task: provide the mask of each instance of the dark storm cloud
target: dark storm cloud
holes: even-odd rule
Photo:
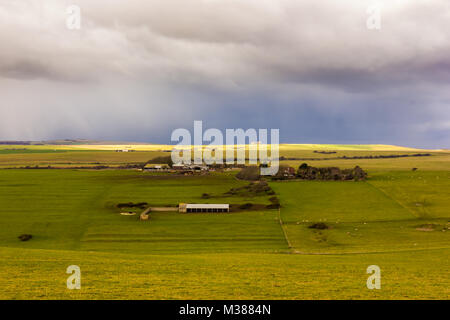
[[[33,79],[38,76],[42,77],[51,78],[53,77],[52,73],[42,62],[38,61],[29,61],[23,60],[12,63],[8,65],[0,65],[0,72],[4,77],[8,77],[20,79]]]
[[[380,142],[436,147],[449,147],[450,114],[448,84],[450,80],[450,3],[444,0],[382,1],[382,27],[379,32],[366,29],[366,9],[373,1],[253,0],[225,0],[109,1],[31,1],[5,1],[0,4],[0,88],[2,95],[0,139],[72,137],[168,142],[171,130],[177,127],[190,127],[194,119],[202,120],[216,127],[277,127],[281,129],[281,140],[293,142]],[[66,7],[70,4],[80,5],[82,15],[81,30],[68,30],[65,25]]]

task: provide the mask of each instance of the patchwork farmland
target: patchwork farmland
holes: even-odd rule
[[[170,146],[154,145],[62,145],[0,146],[0,293],[1,299],[211,299],[428,299],[448,299],[450,295],[449,259],[450,255],[450,151],[417,150],[392,146],[280,145],[281,164],[297,168],[303,163],[316,167],[363,168],[369,176],[365,181],[314,181],[295,179],[280,181],[266,180],[273,194],[229,190],[244,190],[250,182],[236,179],[236,170],[222,170],[200,174],[184,175],[162,172],[144,172],[138,169],[149,160],[170,155]],[[130,208],[136,215],[122,215],[118,203],[146,203],[154,207],[174,206],[180,203],[226,203],[235,209],[228,213],[181,213],[174,211],[150,211],[148,221],[139,221],[140,208]],[[79,265],[82,273],[82,290],[68,290],[66,286],[68,265]],[[369,265],[379,265],[382,273],[382,289],[368,291],[366,270]],[[274,196],[279,201],[280,209],[272,207]],[[19,235],[32,235],[27,241],[18,240]],[[419,153],[429,153],[429,156],[413,156]],[[408,155],[404,157],[376,157],[381,156]]]

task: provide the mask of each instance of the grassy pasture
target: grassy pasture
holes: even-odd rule
[[[432,156],[422,157],[391,158],[385,159],[341,159],[319,160],[292,160],[280,161],[280,163],[297,168],[301,164],[305,162],[312,166],[319,167],[329,167],[352,168],[358,165],[371,173],[377,171],[410,171],[414,168],[418,168],[419,171],[448,171],[450,167],[450,153],[436,153],[432,153]],[[378,155],[381,153],[377,152],[372,155]],[[321,158],[326,158],[321,155]]]
[[[78,151],[51,151],[47,150],[45,153],[43,150],[38,152],[20,153],[0,153],[0,167],[7,168],[30,166],[45,166],[62,167],[86,165],[118,165],[142,163],[159,156],[166,156],[171,153],[144,151],[146,152],[132,152],[122,153],[111,151],[86,151],[82,150]]]
[[[329,182],[303,181],[272,183],[272,187],[279,193],[283,205],[282,218],[286,226],[287,234],[295,250],[312,253],[349,252],[374,252],[439,248],[448,248],[450,237],[448,230],[450,213],[450,171],[407,171],[404,167],[402,171],[369,171],[370,179],[366,182]],[[332,229],[320,231],[307,228],[313,222],[327,222]],[[430,231],[417,230],[423,225],[435,225],[436,230]]]
[[[375,254],[337,255],[311,255],[240,253],[224,253],[169,255],[144,255],[56,250],[0,248],[0,271],[1,299],[8,299],[182,299],[286,299],[444,299],[449,297],[449,269],[444,267],[448,260],[448,251],[437,250]],[[382,290],[367,290],[365,269],[371,264],[380,264],[382,275]],[[82,272],[82,290],[66,290],[66,267],[73,264],[79,265]]]
[[[448,152],[433,152],[433,156],[412,158],[292,161],[292,165],[306,162],[311,165],[349,167],[359,165],[368,171],[370,178],[365,182],[338,182],[294,181],[270,183],[282,203],[282,210],[266,210],[244,211],[227,214],[180,214],[172,212],[153,212],[149,221],[140,221],[138,216],[121,216],[116,203],[145,201],[154,206],[174,205],[180,202],[269,204],[268,196],[223,196],[227,190],[248,184],[234,178],[234,172],[218,173],[202,176],[174,176],[126,170],[0,170],[0,298],[5,299],[100,299],[134,298],[139,299],[336,299],[449,298],[450,216],[450,160]],[[125,153],[102,150],[0,154],[0,164],[7,165],[46,163],[131,163],[169,153],[154,150]],[[388,147],[346,146],[338,150],[336,146],[302,146],[281,147],[281,153],[291,157],[319,157],[403,153],[417,153],[417,150],[383,149]],[[65,269],[72,264],[80,265],[82,272],[82,289],[76,292],[67,290]],[[372,264],[380,265],[382,272],[382,290],[366,289],[366,267]],[[331,229],[321,230],[307,228],[314,222],[325,222]],[[16,237],[23,233],[33,234],[31,241],[21,242]],[[312,150],[336,150],[338,154],[316,154]],[[210,193],[212,197],[204,200],[201,193]],[[35,146],[47,150],[54,146]]]
[[[111,170],[95,171],[60,170],[5,170],[0,173],[1,210],[0,223],[7,227],[0,235],[1,245],[55,249],[53,248],[98,251],[122,251],[136,253],[150,253],[230,251],[269,251],[285,249],[285,243],[278,224],[276,210],[226,214],[205,214],[182,215],[175,213],[156,212],[151,214],[151,222],[140,222],[138,216],[121,216],[116,204],[127,202],[147,202],[154,206],[176,205],[180,202],[221,202],[242,204],[248,202],[268,204],[267,198],[223,197],[223,193],[233,187],[245,185],[229,174],[218,174],[207,177],[197,176],[184,176],[173,178],[167,176],[133,171],[115,171]],[[32,242],[17,242],[17,236],[23,232],[36,235]],[[201,199],[201,195],[206,191],[221,197],[217,199]],[[18,179],[23,183],[15,183]]]

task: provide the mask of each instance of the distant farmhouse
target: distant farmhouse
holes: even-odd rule
[[[180,203],[179,206],[179,212],[182,213],[209,212],[212,213],[219,212],[229,212],[229,204],[192,204]]]
[[[173,164],[168,161],[163,161],[168,157],[158,157],[148,162],[142,169],[142,171],[149,172],[163,171],[182,174],[184,175],[197,174],[205,174],[211,171],[215,171],[232,170],[240,169],[246,166],[242,164],[234,164],[230,165],[226,164],[184,164],[185,163],[177,164]],[[116,152],[122,152],[121,150]]]
[[[285,177],[295,177],[296,171],[294,168],[290,167],[282,167],[280,168],[281,174]]]
[[[186,175],[194,174],[201,173],[199,174],[204,174],[208,172],[212,169],[206,165],[198,165],[178,164],[173,164],[170,171],[180,173]]]
[[[150,172],[166,171],[170,169],[170,166],[166,164],[146,164],[143,169],[143,171]]]
[[[172,169],[179,171],[207,171],[209,170],[208,166],[204,165],[196,165],[178,164],[174,164],[172,167]]]

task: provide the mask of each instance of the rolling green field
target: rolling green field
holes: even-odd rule
[[[369,172],[369,180],[362,182],[320,181],[286,181],[269,183],[281,203],[281,209],[244,210],[227,214],[180,214],[176,212],[151,212],[149,221],[139,221],[139,216],[122,216],[116,204],[127,202],[147,202],[152,206],[172,206],[182,202],[248,204],[268,205],[270,196],[225,196],[227,190],[249,184],[235,179],[235,172],[219,172],[200,176],[184,176],[148,173],[132,170],[18,169],[0,169],[0,299],[448,299],[450,295],[450,222],[450,152],[433,151],[431,156],[382,159],[324,159],[328,158],[376,155],[409,154],[424,152],[405,148],[382,146],[281,145],[280,156],[300,158],[317,158],[321,160],[287,160],[282,162],[296,167],[303,162],[316,166],[361,167]],[[125,153],[114,152],[110,147],[80,146],[4,146],[0,149],[29,148],[34,151],[0,150],[0,168],[29,166],[99,164],[111,165],[140,163],[161,155],[168,155],[164,146],[152,145],[151,147],[139,146],[140,151]],[[82,290],[67,290],[65,269],[70,265],[79,265],[82,273]],[[368,290],[366,268],[374,264],[381,267],[382,286],[380,290]],[[330,229],[321,230],[308,228],[311,224],[324,221]],[[32,240],[21,242],[17,237],[22,234],[33,234]],[[337,154],[317,154],[313,150],[334,150]],[[202,198],[203,193],[211,194],[209,199]]]

